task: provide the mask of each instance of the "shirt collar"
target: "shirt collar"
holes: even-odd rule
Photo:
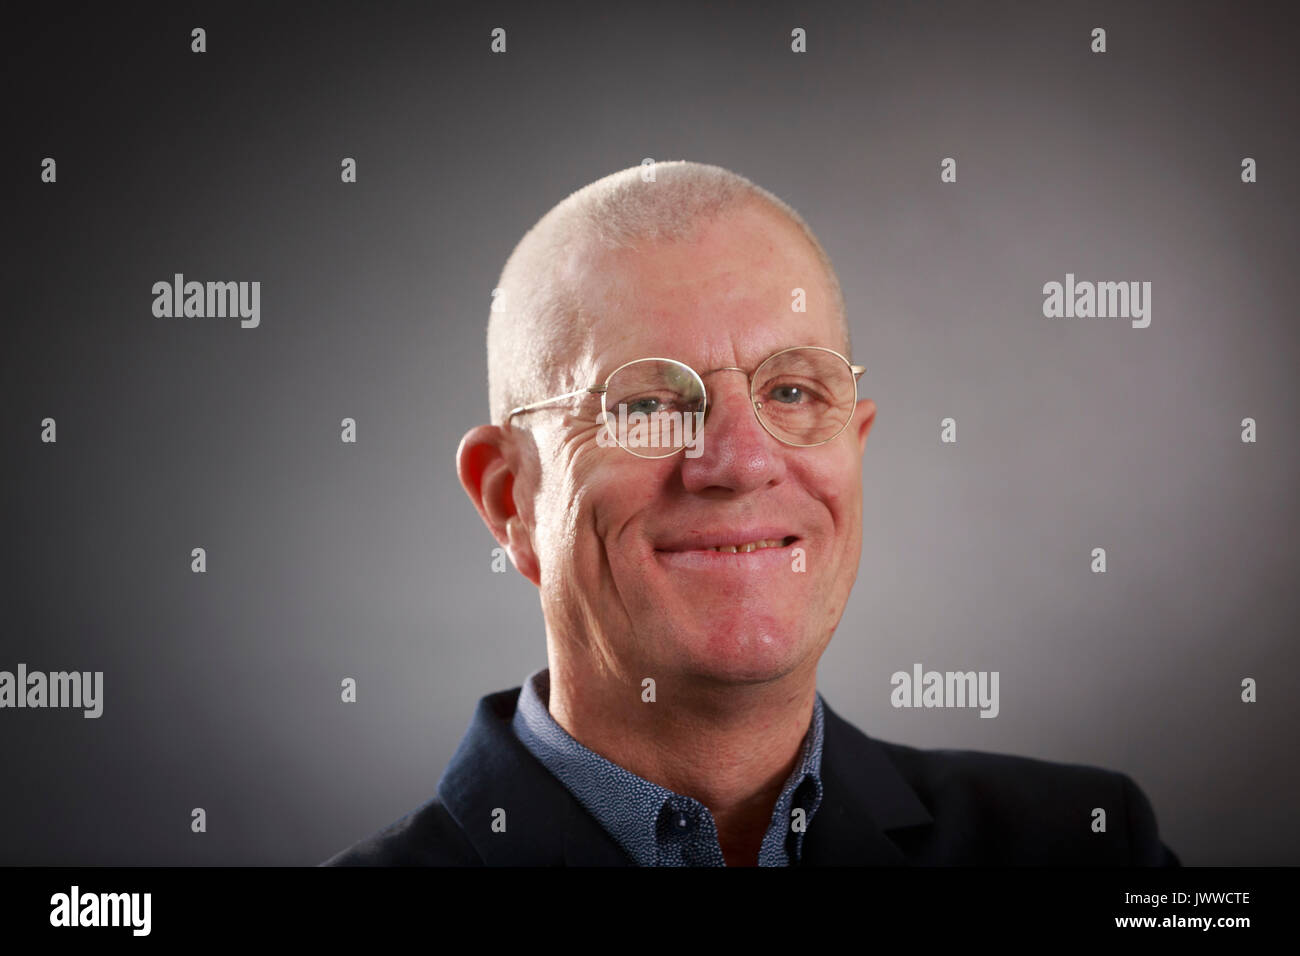
[[[718,842],[711,814],[699,803],[638,776],[586,748],[563,729],[549,713],[549,670],[544,668],[530,675],[523,683],[512,724],[513,732],[531,753],[556,777],[638,865],[659,865],[672,848],[665,843],[661,823],[663,813],[695,805],[700,811],[706,839]],[[793,768],[774,807],[772,821],[761,845],[759,865],[786,865],[799,859],[806,827],[822,800],[821,764],[824,734],[823,700],[816,693],[812,719]],[[792,813],[797,808],[803,811],[803,827],[791,827]],[[786,839],[793,830],[793,847],[788,851]],[[713,853],[720,864],[721,851]]]

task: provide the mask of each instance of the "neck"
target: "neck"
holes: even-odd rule
[[[641,680],[594,668],[582,656],[565,654],[557,641],[549,641],[550,686],[548,710],[559,725],[584,746],[637,775],[674,792],[695,798],[709,808],[717,826],[720,845],[727,865],[754,865],[782,788],[794,766],[811,721],[816,691],[816,659],[779,679],[746,685],[684,676],[658,682],[655,702],[644,702]]]

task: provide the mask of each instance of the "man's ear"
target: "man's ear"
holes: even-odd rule
[[[873,424],[876,413],[876,406],[873,400],[867,399],[858,400],[854,413],[852,424],[856,431],[861,453],[865,450],[865,446],[868,434]]]
[[[531,532],[516,510],[513,493],[515,476],[506,452],[507,437],[503,427],[482,424],[470,430],[461,440],[457,454],[457,470],[460,481],[491,534],[506,550],[517,569],[536,585],[540,585],[539,565],[531,540]]]

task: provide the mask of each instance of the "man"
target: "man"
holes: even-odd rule
[[[833,713],[816,691],[816,670],[856,578],[861,545],[862,457],[877,408],[858,397],[842,294],[830,261],[802,219],[776,197],[728,170],[692,163],[667,163],[615,173],[569,196],[529,230],[506,264],[490,317],[488,340],[492,424],[471,429],[458,450],[459,477],[489,530],[541,596],[549,665],[519,688],[486,696],[431,802],[328,863],[469,865],[1178,864],[1160,841],[1149,802],[1129,777],[1092,768],[971,752],[925,751],[871,739]],[[1094,829],[1095,809],[1105,810],[1105,830]]]

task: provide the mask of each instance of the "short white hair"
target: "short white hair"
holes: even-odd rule
[[[703,225],[726,213],[758,202],[795,225],[814,250],[826,274],[847,351],[850,346],[843,292],[830,259],[803,218],[785,202],[741,175],[718,166],[686,161],[656,162],[653,183],[643,180],[643,165],[612,173],[574,192],[547,212],[521,239],[504,266],[498,285],[500,301],[495,300],[488,324],[488,377],[492,422],[502,424],[511,408],[547,397],[546,388],[569,389],[576,383],[558,384],[557,371],[570,361],[584,333],[581,294],[560,273],[560,266],[579,240],[594,241],[606,249],[628,248],[644,242],[688,240]]]

